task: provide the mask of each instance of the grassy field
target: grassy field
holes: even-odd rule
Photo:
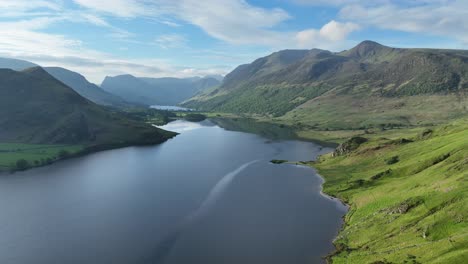
[[[332,258],[334,263],[468,263],[468,120],[461,120],[448,124],[427,129],[420,128],[384,131],[379,133],[365,135],[369,140],[350,153],[336,157],[329,155],[322,156],[318,162],[310,165],[316,168],[325,179],[324,192],[337,197],[348,203],[351,207],[345,219],[346,223],[335,242],[338,251]]]
[[[65,156],[74,154],[83,150],[83,146],[77,145],[49,145],[29,144],[7,143],[0,143],[0,171],[6,171],[15,170],[18,161],[24,159],[32,167],[44,165],[65,157]]]

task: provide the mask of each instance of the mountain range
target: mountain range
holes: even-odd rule
[[[117,108],[129,108],[137,106],[164,105],[176,105],[204,90],[219,85],[223,77],[218,75],[202,77],[178,78],[172,78],[168,77],[162,78],[138,78],[131,75],[123,75],[112,77],[106,77],[102,84],[103,88],[89,81],[79,73],[60,67],[43,67],[48,73],[74,90],[79,94],[97,104]],[[28,61],[8,58],[0,58],[0,68],[11,69],[19,71],[39,65]]]
[[[43,67],[47,72],[55,78],[73,89],[79,94],[97,104],[115,107],[120,108],[131,107],[132,105],[121,98],[104,90],[98,86],[88,81],[85,77],[78,73],[68,70],[64,68],[56,67]]]
[[[106,77],[100,86],[106,91],[124,98],[130,102],[148,105],[176,105],[194,96],[199,92],[212,87],[215,87],[221,83],[216,77],[206,77],[202,78],[198,77],[179,79],[181,78],[152,78],[136,77],[129,74],[112,77]]]
[[[417,49],[391,48],[372,41],[364,41],[352,49],[340,52],[333,52],[318,49],[306,50],[283,50],[238,67],[226,76],[220,86],[206,91],[186,101],[181,105],[202,110],[257,114],[278,118],[289,122],[305,124],[317,128],[351,129],[372,126],[388,126],[411,125],[426,123],[435,123],[466,114],[468,106],[468,50]]]
[[[0,142],[12,142],[46,144],[79,144],[91,146],[119,146],[123,145],[159,143],[172,136],[173,134],[154,127],[143,122],[131,118],[122,112],[113,111],[109,108],[98,105],[83,97],[40,67],[34,67],[21,71],[16,71],[9,69],[0,69]]]

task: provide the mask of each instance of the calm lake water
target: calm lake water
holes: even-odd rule
[[[198,123],[174,121],[163,128],[180,132],[178,136],[158,146],[144,147],[132,147],[102,152],[57,163],[51,166],[0,177],[0,264],[20,264],[87,263],[91,264],[148,263],[260,264],[265,263],[322,263],[321,257],[333,250],[332,241],[339,229],[346,209],[337,201],[320,195],[322,179],[310,168],[286,164],[275,165],[268,162],[272,159],[309,160],[331,150],[309,142],[272,140],[252,134],[224,130],[209,121]]]
[[[192,109],[182,107],[174,106],[168,106],[158,105],[154,105],[150,108],[162,110],[175,111],[192,111]]]

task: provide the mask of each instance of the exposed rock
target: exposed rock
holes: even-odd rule
[[[344,155],[356,149],[362,144],[368,141],[368,139],[361,137],[352,137],[352,138],[344,142],[337,147],[333,153],[333,157],[338,156]]]

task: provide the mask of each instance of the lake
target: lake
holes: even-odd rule
[[[154,105],[149,108],[151,108],[160,110],[175,111],[193,111],[192,109],[176,106],[168,106],[158,105]]]
[[[87,263],[91,264],[148,263],[224,263],[256,263],[323,263],[322,257],[333,250],[332,241],[339,231],[346,209],[340,202],[321,195],[322,180],[311,168],[287,164],[275,165],[268,162],[273,159],[310,160],[332,149],[309,142],[271,139],[253,134],[226,130],[207,120],[200,123],[176,121],[162,127],[182,134],[160,145],[147,147],[131,147],[101,152],[28,171],[0,177],[0,264]]]

